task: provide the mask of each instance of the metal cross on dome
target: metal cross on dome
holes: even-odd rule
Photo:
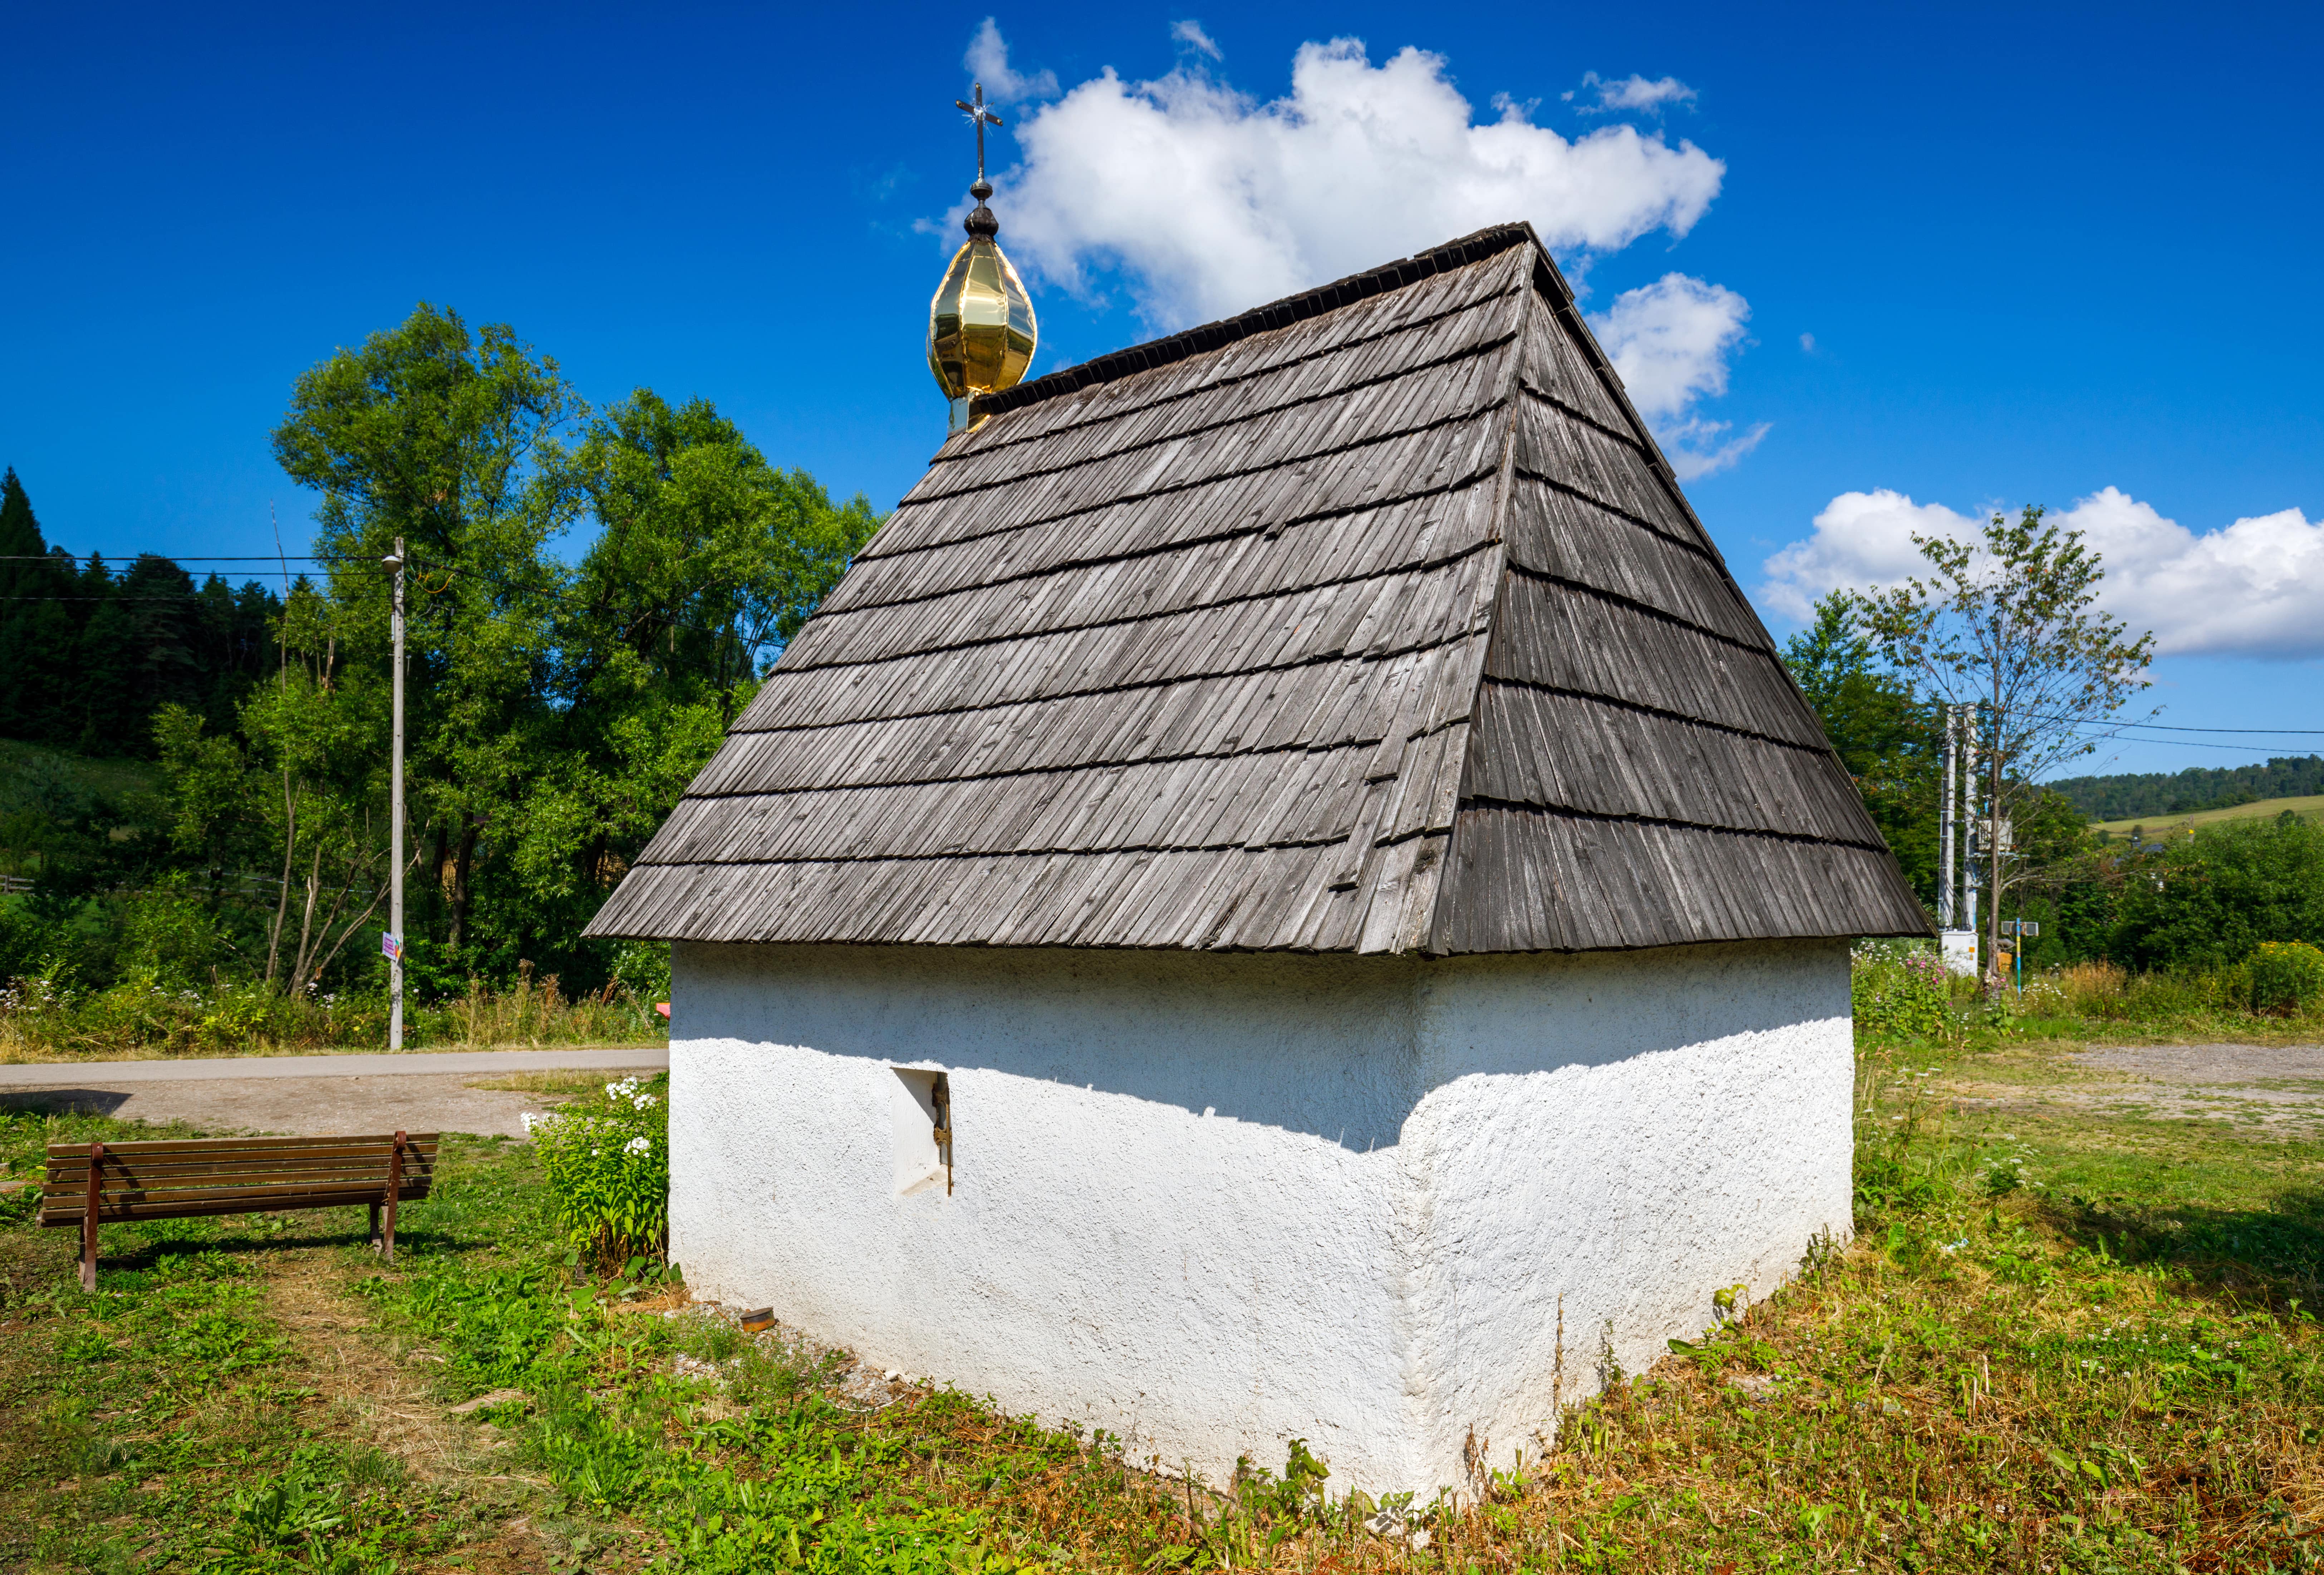
[[[985,155],[984,131],[986,124],[1003,126],[1003,121],[985,106],[981,82],[973,87],[973,102],[955,100],[956,107],[966,114],[976,128],[978,165],[977,177],[979,183],[983,183]]]

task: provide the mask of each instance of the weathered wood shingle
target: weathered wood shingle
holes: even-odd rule
[[[982,401],[983,425],[952,440],[782,658],[720,751],[591,926],[591,934],[710,940],[1452,953],[1642,946],[1728,939],[1921,933],[1926,922],[1810,714],[1530,230],[1497,229],[1189,333],[1060,372]]]

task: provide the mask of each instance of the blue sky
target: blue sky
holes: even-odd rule
[[[1038,373],[1505,217],[1531,217],[1554,242],[1692,477],[1688,493],[1780,636],[1816,589],[1896,572],[1905,533],[2029,501],[2075,511],[2119,566],[2118,606],[2165,635],[2153,696],[2185,727],[2324,729],[2324,207],[2314,196],[2324,142],[2311,92],[2324,32],[2315,8],[1789,7],[1028,6],[981,8],[47,8],[17,15],[1,71],[0,460],[18,468],[51,538],[76,549],[226,554],[271,551],[270,502],[296,550],[311,502],[272,468],[265,438],[299,371],[429,300],[514,326],[599,403],[640,386],[715,400],[778,461],[890,505],[941,439],[944,416],[919,342],[973,150],[951,101],[1003,46],[1014,91],[993,150],[1003,243],[1030,275],[1044,328]],[[2324,746],[2324,737],[2191,735],[2123,747],[2079,769],[2167,769]],[[1534,175],[1472,189],[1487,147],[1517,148]]]

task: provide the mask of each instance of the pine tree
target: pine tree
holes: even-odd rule
[[[74,584],[73,591],[86,614],[72,647],[73,692],[54,739],[61,746],[94,757],[134,752],[140,682],[135,623],[129,608],[118,600],[119,588],[109,568],[97,555],[92,554]]]
[[[17,558],[45,555],[46,549],[26,492],[12,465],[0,477],[0,557]],[[1,573],[12,574],[18,566],[11,562]]]
[[[75,626],[67,603],[55,599],[71,593],[72,568],[69,560],[51,553],[44,540],[25,489],[11,465],[0,478],[0,735],[50,742],[60,723]]]

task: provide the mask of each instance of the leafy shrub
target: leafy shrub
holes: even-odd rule
[[[1927,947],[1868,943],[1858,946],[1852,956],[1851,991],[1855,1025],[1859,1036],[1886,1039],[1930,1038],[1941,1035],[1947,1024],[1950,980],[1941,956]]]
[[[2261,943],[2324,934],[2324,826],[2296,818],[2273,821],[2230,822],[2200,827],[2190,836],[2173,836],[2160,852],[2124,860],[2116,926],[2107,954],[2134,968],[2217,968],[2241,962]]]
[[[667,1073],[642,1084],[634,1077],[606,1084],[603,1097],[575,1101],[544,1117],[526,1117],[527,1128],[539,1146],[560,1223],[568,1239],[610,1268],[634,1256],[659,1254],[667,1241],[669,1177]]]
[[[233,961],[233,947],[208,907],[183,872],[172,872],[149,891],[126,896],[117,903],[119,940],[115,963],[126,972],[148,975],[171,986],[197,985],[215,978],[217,968]]]
[[[46,927],[36,919],[28,903],[21,898],[0,895],[0,984],[37,971],[42,959],[54,947]]]
[[[2255,1010],[2292,1012],[2307,1006],[2324,995],[2324,951],[2302,942],[2260,943],[2246,963],[2252,1004]]]
[[[616,950],[610,972],[613,981],[646,1003],[669,1000],[670,994],[671,972],[671,948],[668,942],[625,941]]]

